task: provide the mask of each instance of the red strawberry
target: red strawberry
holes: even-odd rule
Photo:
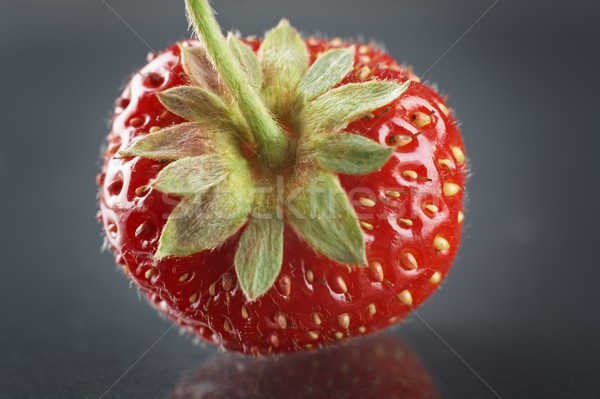
[[[255,354],[290,352],[319,347],[341,339],[366,334],[393,325],[417,307],[440,285],[457,253],[461,234],[465,157],[458,126],[441,97],[383,51],[369,45],[313,38],[303,40],[285,20],[262,39],[223,39],[206,0],[189,0],[186,5],[202,40],[179,43],[155,57],[133,78],[117,103],[99,182],[101,217],[110,246],[126,272],[155,307],[195,335],[228,349]]]
[[[335,398],[438,399],[440,395],[436,388],[432,377],[414,352],[406,345],[391,336],[379,335],[357,341],[351,344],[326,349],[316,354],[301,353],[283,358],[270,358],[264,359],[244,358],[231,354],[219,356],[204,365],[190,377],[180,383],[169,397],[171,399],[196,399],[209,398],[213,399],[296,398],[326,399]]]

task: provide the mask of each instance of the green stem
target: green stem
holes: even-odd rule
[[[281,165],[285,159],[288,142],[286,135],[272,116],[258,92],[251,85],[227,44],[208,0],[186,0],[186,5],[189,17],[199,36],[203,41],[219,73],[230,92],[235,99],[255,138],[257,144],[259,155],[270,167]]]

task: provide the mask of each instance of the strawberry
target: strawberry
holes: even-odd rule
[[[465,153],[457,124],[442,97],[384,52],[372,45],[314,38],[304,39],[284,20],[262,39],[223,37],[207,0],[187,0],[188,12],[200,38],[178,43],[154,57],[134,76],[118,100],[100,177],[100,219],[116,259],[143,294],[159,310],[194,335],[227,349],[254,355],[300,351],[383,329],[397,323],[433,293],[448,272],[460,244],[465,176]]]
[[[351,345],[328,348],[316,354],[303,353],[281,358],[276,357],[264,359],[242,358],[233,354],[218,356],[210,360],[192,375],[180,383],[169,397],[171,399],[199,399],[204,398],[221,399],[284,398],[288,399],[301,398],[321,399],[338,398],[436,399],[440,397],[432,377],[413,350],[405,344],[388,335],[380,335],[356,341]]]

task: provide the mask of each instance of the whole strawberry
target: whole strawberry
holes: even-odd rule
[[[402,319],[430,295],[446,275],[458,249],[461,233],[465,164],[463,144],[455,121],[441,97],[388,55],[374,46],[312,38],[304,39],[284,20],[262,39],[223,37],[207,0],[187,0],[187,10],[200,39],[178,43],[155,57],[133,78],[117,103],[100,178],[100,218],[117,261],[154,306],[193,334],[221,347],[254,355],[305,350],[388,327]]]

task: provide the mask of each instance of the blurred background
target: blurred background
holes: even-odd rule
[[[392,56],[415,66],[415,72],[447,94],[460,120],[472,168],[465,239],[451,275],[426,305],[387,338],[402,341],[421,361],[434,387],[431,398],[600,398],[599,292],[600,264],[598,260],[600,172],[599,71],[600,4],[596,1],[493,1],[308,0],[214,0],[223,29],[238,29],[244,34],[259,34],[285,16],[301,31],[355,39],[359,35],[385,44]],[[182,1],[134,0],[0,0],[0,238],[0,398],[167,398],[207,360],[224,362],[217,350],[193,346],[145,303],[115,267],[111,254],[101,252],[101,228],[96,222],[96,175],[113,103],[129,76],[144,64],[147,53],[189,36]],[[409,397],[388,395],[368,382],[378,372],[358,368],[355,375],[365,378],[361,390],[343,397]],[[170,397],[200,398],[207,385],[200,381],[190,395]],[[244,378],[224,378],[233,387]],[[395,387],[389,379],[382,386]]]

